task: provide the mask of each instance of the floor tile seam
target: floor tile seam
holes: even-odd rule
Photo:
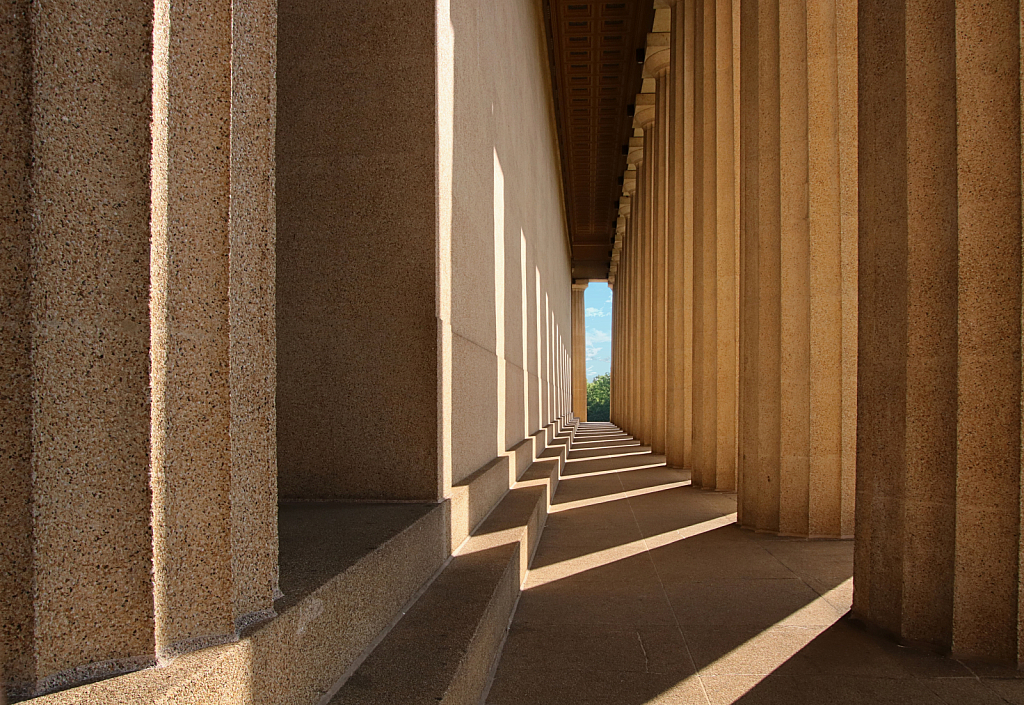
[[[906,677],[911,674],[900,676],[875,676],[855,674],[829,673],[779,673],[775,671],[764,673],[753,672],[733,673],[707,673],[704,677],[713,678],[750,677],[767,677],[793,679],[817,678],[822,679],[843,678],[870,681],[899,683],[911,680],[920,680],[927,681],[941,679],[937,677]],[[969,678],[963,678],[959,680],[973,680]]]
[[[988,681],[991,680],[1020,680],[1018,679],[991,679],[979,678],[972,669],[961,661],[956,661],[966,668],[981,684],[985,689],[1003,702],[1013,705],[1011,701],[1004,697],[992,687]]]
[[[699,580],[679,580],[678,582],[690,585],[699,584],[746,583],[751,582],[770,581],[779,582],[777,581],[800,582],[806,584],[806,582],[798,577],[794,578],[790,577],[747,577],[742,578],[726,578]],[[815,593],[820,595],[821,594],[811,588]]]
[[[663,598],[668,605],[670,613],[675,623],[676,629],[682,641],[684,649],[689,660],[689,665],[693,672],[693,676],[699,685],[706,705],[710,705],[711,700],[701,676],[696,667],[696,662],[688,640],[683,632],[674,606],[669,598],[661,573],[656,564],[645,534],[636,515],[633,505],[633,498],[627,497],[627,505],[630,509],[638,529],[643,537],[645,550],[654,568],[661,590]],[[619,477],[621,484],[623,478]]]
[[[526,618],[516,623],[521,626],[546,626],[551,627],[560,626],[567,627],[590,626],[600,627],[604,626],[613,627],[620,627],[624,626],[623,622],[592,621],[594,620],[570,622],[562,621],[553,621],[549,619],[541,620]],[[635,627],[650,628],[658,627],[663,628],[667,627],[674,629],[678,628],[674,622],[670,621],[658,622],[653,621],[631,625]]]

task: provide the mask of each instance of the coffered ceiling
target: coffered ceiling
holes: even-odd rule
[[[632,117],[627,115],[627,109],[641,89],[642,55],[637,52],[643,48],[654,19],[653,0],[589,1],[544,0],[555,105],[557,117],[568,223],[572,247],[573,278],[607,279],[617,214],[616,202],[622,192],[619,180],[626,166],[624,148],[632,134]]]

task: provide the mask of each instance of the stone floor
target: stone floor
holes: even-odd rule
[[[687,472],[666,468],[663,459],[607,425],[583,424],[576,438],[486,702],[491,705],[696,703],[716,705],[730,703],[922,703],[1024,703],[1024,679],[1019,671],[964,663],[902,647],[870,634],[845,618],[852,596],[852,542],[787,539],[751,533],[735,526],[735,495],[700,491],[690,487]]]

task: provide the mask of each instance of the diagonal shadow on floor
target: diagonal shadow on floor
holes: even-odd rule
[[[520,600],[487,702],[493,705],[572,703],[643,705],[650,703],[881,703],[1024,702],[1002,699],[1024,681],[1001,676],[978,680],[976,672],[950,659],[905,649],[861,629],[844,617],[852,599],[852,541],[804,541],[752,533],[735,525],[735,495],[694,490],[685,471],[665,467],[663,458],[651,454],[597,457],[576,454],[574,445]]]

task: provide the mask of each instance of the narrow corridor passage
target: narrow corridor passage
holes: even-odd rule
[[[491,705],[699,703],[989,703],[1024,703],[1024,683],[1016,670],[975,666],[905,648],[872,635],[844,618],[852,597],[853,541],[806,541],[750,532],[735,526],[736,495],[692,489],[687,472],[666,467],[663,459],[609,423],[581,423],[575,435],[566,466],[524,588],[487,702]]]

